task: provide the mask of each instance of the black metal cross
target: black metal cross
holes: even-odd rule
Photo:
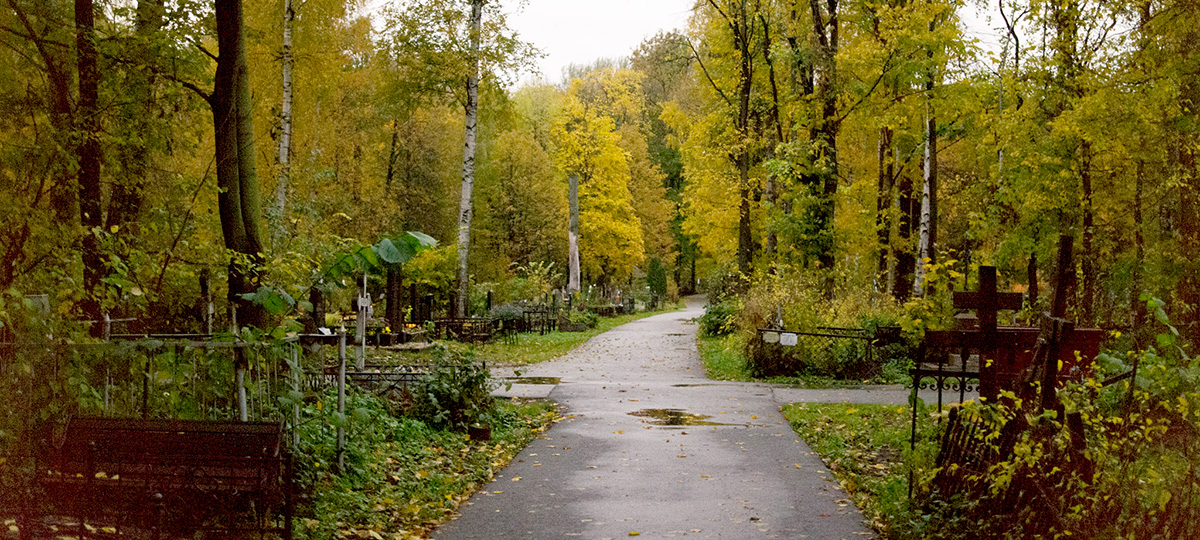
[[[974,309],[979,321],[979,332],[984,333],[995,333],[997,324],[997,311],[1002,310],[1020,310],[1023,304],[1023,295],[1019,293],[1003,293],[997,292],[997,277],[996,268],[991,266],[980,266],[979,271],[979,283],[977,292],[955,292],[953,296],[953,304],[956,309]]]

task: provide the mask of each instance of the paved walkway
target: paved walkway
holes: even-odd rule
[[[873,537],[861,516],[818,457],[796,436],[779,412],[779,389],[761,384],[707,381],[695,347],[696,324],[688,322],[702,313],[700,302],[693,302],[686,311],[655,316],[619,327],[599,336],[561,359],[528,367],[524,376],[559,378],[558,385],[514,385],[512,393],[531,395],[544,393],[565,407],[565,419],[543,434],[462,509],[462,517],[435,530],[433,538],[444,540],[472,539],[651,538],[779,538],[844,539]]]

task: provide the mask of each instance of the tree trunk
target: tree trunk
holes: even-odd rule
[[[569,261],[568,292],[576,292],[581,290],[580,259],[578,240],[579,240],[579,202],[578,193],[579,179],[577,175],[571,174],[568,179],[569,217],[568,239],[569,243]]]
[[[877,209],[876,220],[878,251],[876,274],[877,290],[890,292],[893,288],[892,281],[894,266],[892,262],[890,239],[892,226],[891,213],[895,180],[894,173],[894,159],[892,147],[892,130],[886,126],[880,128],[877,153],[878,164],[877,179]]]
[[[130,97],[128,105],[124,107],[123,125],[127,131],[141,135],[123,147],[120,154],[121,165],[124,171],[124,178],[113,183],[106,217],[105,228],[111,230],[115,227],[126,241],[126,245],[133,243],[139,235],[138,220],[144,201],[146,178],[149,173],[152,141],[159,138],[150,119],[154,116],[154,95],[153,91],[155,76],[151,70],[132,70],[127,75],[128,84],[126,92]],[[149,64],[156,55],[149,43],[162,28],[165,9],[162,0],[139,0],[136,9],[136,40],[131,54]]]
[[[1038,262],[1036,251],[1030,253],[1030,257],[1027,266],[1028,296],[1028,304],[1031,306],[1036,306],[1039,297]]]
[[[1094,222],[1092,176],[1091,165],[1091,144],[1087,141],[1082,141],[1080,147],[1080,163],[1082,228],[1080,262],[1082,273],[1082,279],[1081,296],[1079,302],[1079,322],[1082,326],[1089,327],[1095,325],[1094,301],[1096,297],[1096,285],[1097,279],[1093,252],[1094,238]]]
[[[1143,275],[1142,271],[1145,257],[1145,243],[1143,233],[1143,224],[1142,205],[1144,185],[1145,165],[1144,161],[1138,160],[1135,173],[1135,188],[1133,204],[1133,212],[1136,260],[1134,265],[1130,292],[1132,309],[1132,325],[1134,329],[1143,325],[1147,314],[1145,302],[1140,300],[1143,288]]]
[[[404,295],[402,265],[388,264],[386,270],[386,280],[385,317],[394,332],[400,331],[404,322],[404,308],[403,299]]]
[[[913,287],[914,294],[920,296],[927,293],[924,284],[927,265],[936,263],[937,226],[938,214],[938,173],[936,119],[931,103],[926,103],[924,178],[921,205],[918,257]],[[933,84],[931,79],[927,86],[931,90]]]
[[[456,301],[453,308],[456,317],[466,317],[469,298],[469,284],[468,261],[472,212],[472,192],[475,170],[476,134],[477,130],[479,61],[478,57],[483,0],[471,0],[469,71],[466,80],[467,98],[465,108],[465,116],[462,191],[459,209],[457,286]]]
[[[1193,139],[1189,138],[1180,142],[1180,178],[1179,193],[1180,253],[1184,262],[1183,273],[1177,285],[1178,297],[1183,304],[1180,308],[1184,314],[1179,323],[1187,337],[1195,343],[1200,343],[1200,214],[1197,210],[1200,205],[1200,176],[1198,172]]]
[[[74,0],[76,32],[77,62],[79,82],[78,108],[76,117],[82,140],[77,148],[79,164],[78,179],[80,222],[84,230],[82,246],[84,299],[82,305],[85,317],[94,321],[101,320],[101,302],[104,295],[100,281],[104,272],[104,264],[99,245],[100,229],[103,223],[100,186],[101,160],[101,150],[98,139],[99,126],[97,105],[100,76],[98,66],[95,31],[95,9],[93,0]],[[101,324],[92,324],[93,331],[101,329]]]
[[[834,265],[834,226],[839,178],[837,143],[840,124],[837,114],[837,90],[838,78],[836,60],[839,44],[838,0],[826,0],[824,10],[819,0],[810,0],[814,33],[817,43],[817,78],[815,91],[820,115],[811,130],[811,136],[824,154],[823,161],[828,164],[828,169],[822,172],[823,179],[822,198],[814,219],[821,238],[818,250],[818,261],[821,268],[829,271]],[[827,297],[832,294],[832,282],[827,280],[823,290]]]
[[[219,191],[218,202],[223,237],[226,248],[233,252],[229,267],[228,299],[238,307],[239,323],[262,327],[267,322],[263,309],[242,298],[242,294],[254,292],[257,287],[263,257],[259,219],[261,219],[253,142],[253,125],[249,92],[241,0],[216,0],[216,15],[219,51],[213,91],[210,101],[213,113],[215,137],[215,157]]]
[[[914,188],[912,179],[906,175],[902,175],[898,178],[897,195],[897,205],[900,210],[897,225],[897,234],[893,249],[896,258],[893,297],[900,301],[905,301],[911,297],[916,265],[916,261],[913,242],[914,223],[917,223],[918,215],[917,201],[914,195]]]
[[[748,279],[752,271],[752,265],[756,249],[753,241],[751,215],[753,191],[750,184],[749,172],[751,159],[749,140],[750,102],[753,80],[753,54],[751,43],[751,17],[744,2],[736,4],[739,8],[732,13],[729,22],[739,57],[738,108],[735,126],[739,140],[734,160],[739,176],[739,209],[737,262],[739,271],[744,279]]]
[[[283,36],[282,55],[282,96],[280,114],[280,134],[278,142],[277,161],[278,170],[273,213],[273,235],[276,245],[280,244],[286,235],[287,227],[287,193],[290,182],[290,157],[292,146],[293,69],[294,64],[293,45],[293,32],[295,13],[292,0],[284,0]]]

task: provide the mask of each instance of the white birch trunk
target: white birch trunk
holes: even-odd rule
[[[282,99],[280,113],[280,134],[278,142],[278,172],[273,213],[274,235],[277,245],[284,238],[286,229],[286,220],[287,192],[290,181],[290,160],[292,132],[293,76],[294,59],[293,50],[293,30],[295,15],[293,0],[284,0],[284,12],[282,63]]]
[[[918,246],[918,256],[913,287],[914,295],[920,296],[925,293],[926,266],[936,261],[937,223],[937,201],[938,179],[937,146],[936,121],[932,105],[927,103],[925,132],[926,140],[924,158],[924,178],[922,196],[919,239]]]
[[[456,302],[454,308],[455,316],[466,317],[469,298],[469,285],[468,260],[472,211],[472,194],[475,166],[478,96],[479,47],[483,0],[471,0],[470,37],[470,72],[466,80],[467,98],[465,114],[463,168],[462,186],[459,213],[457,287]]]
[[[580,262],[578,241],[579,237],[579,211],[578,188],[579,179],[577,175],[569,175],[569,186],[569,265],[568,292],[576,292],[581,290]]]

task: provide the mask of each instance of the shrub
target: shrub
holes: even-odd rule
[[[736,323],[739,312],[739,307],[736,301],[732,299],[721,302],[708,304],[705,308],[705,314],[699,318],[699,328],[702,335],[714,337],[727,335],[733,333],[736,328]]]
[[[439,344],[428,372],[419,384],[414,386],[412,406],[407,414],[423,421],[433,427],[463,431],[493,409],[494,403],[490,393],[496,386],[486,366],[475,361],[472,353],[462,354],[454,352]]]
[[[587,326],[589,328],[593,328],[599,323],[599,317],[595,312],[588,310],[572,310],[569,315],[569,322],[574,325],[582,324]]]
[[[831,327],[861,329],[873,336],[878,327],[892,325],[899,317],[900,309],[891,298],[860,287],[842,286],[827,297],[822,291],[827,279],[821,272],[798,268],[780,267],[775,274],[762,276],[750,286],[734,326],[742,337],[750,372],[757,377],[785,375],[812,376],[842,380],[880,379],[884,374],[884,364],[895,364],[886,371],[888,377],[902,376],[907,364],[907,348],[899,345],[885,355],[868,355],[868,343],[858,339],[802,339],[793,347],[762,343],[756,329],[779,327],[792,331],[829,333],[820,329]]]
[[[993,467],[966,480],[977,487],[956,497],[944,497],[933,491],[926,494],[929,529],[920,534],[949,538],[1195,538],[1200,531],[1196,518],[1200,510],[1200,409],[1192,405],[1200,400],[1200,363],[1183,349],[1158,300],[1150,298],[1149,305],[1164,330],[1157,335],[1157,347],[1099,355],[1093,378],[1081,384],[1072,384],[1059,393],[1061,409],[1041,412],[1010,393],[1002,403],[976,407],[978,414],[1028,426]],[[1136,367],[1136,377],[1108,385],[1097,382],[1131,372]],[[978,436],[992,440],[999,435],[1003,421]],[[958,520],[975,524],[968,532],[949,525]]]

